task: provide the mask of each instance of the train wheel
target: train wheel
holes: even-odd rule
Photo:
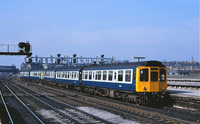
[[[149,97],[145,96],[143,100],[143,105],[147,106],[151,104],[151,101]]]
[[[137,102],[137,104],[141,105],[148,106],[151,104],[151,99],[149,97],[145,96],[141,96],[141,97]]]

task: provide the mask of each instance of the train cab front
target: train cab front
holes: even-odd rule
[[[136,90],[140,95],[141,93],[141,98],[140,102],[144,102],[141,104],[146,104],[153,101],[159,101],[160,99],[164,99],[164,98],[167,93],[167,70],[165,66],[160,67],[152,66],[139,66],[136,71]]]

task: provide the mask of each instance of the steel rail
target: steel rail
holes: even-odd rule
[[[180,82],[200,82],[200,79],[178,79],[168,78],[167,81],[171,81]]]
[[[9,117],[11,124],[14,124],[11,116],[5,102],[1,91],[0,92],[1,98],[4,105],[7,113]]]
[[[177,88],[185,89],[189,89],[192,90],[190,89],[200,90],[200,86],[193,86],[180,84],[168,84],[167,86],[170,88],[174,88],[178,89]]]
[[[12,84],[14,86],[25,93],[37,100],[48,106],[53,109],[57,112],[64,116],[68,118],[76,123],[82,124],[81,123],[81,122],[70,116],[69,116],[63,112],[59,110],[51,105],[45,102],[40,99],[29,93],[17,86]]]
[[[94,115],[81,110],[71,105],[66,103],[54,98],[43,94],[31,89],[26,87],[28,89],[36,93],[46,97],[49,99],[53,100],[57,102],[67,106],[78,111],[91,116],[96,119],[98,119],[102,121],[107,124],[114,124],[111,122],[106,120]],[[26,93],[33,97],[35,97],[35,96],[32,95],[28,93],[22,89],[17,86],[13,84],[12,85],[14,86]],[[59,113],[59,110],[52,106],[52,108],[58,111]],[[71,117],[62,112],[60,112],[67,116],[71,118]],[[82,123],[76,119],[75,119],[78,123]],[[40,99],[38,99],[37,96],[36,99],[40,101]],[[45,102],[43,101],[41,99],[41,102],[44,102],[45,105]],[[50,104],[49,106],[51,106]]]
[[[41,124],[43,124],[45,123],[41,121],[43,120],[39,119],[39,117],[38,117],[33,113],[35,112],[30,111],[32,110],[28,108],[25,104],[26,103],[24,103],[19,99],[20,98],[16,96],[14,92],[12,92],[12,91],[8,86],[3,83],[6,88],[13,94],[11,95],[14,95],[17,100],[31,113]]]

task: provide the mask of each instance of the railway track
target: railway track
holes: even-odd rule
[[[14,124],[13,121],[13,120],[8,109],[5,101],[1,91],[0,92],[0,96],[2,101],[7,114],[9,118],[9,123]]]
[[[1,109],[0,115],[1,121],[0,123],[5,124],[3,123],[16,124],[25,123],[29,122],[29,124],[41,123],[43,124],[43,123],[30,109],[12,90],[7,87],[7,85],[0,80],[1,98],[5,107],[0,107]],[[6,112],[5,112],[3,108],[6,108]],[[19,111],[22,111],[20,116]],[[6,116],[6,114],[7,112],[9,117]],[[29,120],[32,120],[30,123]]]
[[[44,123],[31,109],[18,97],[5,83],[4,85],[16,99],[29,111],[37,120],[39,122],[42,124],[44,124]]]
[[[68,90],[62,91],[60,89],[56,89],[51,87],[48,87],[40,85],[28,83],[28,85],[30,85],[34,86],[34,87],[47,92],[51,92],[52,94],[63,95],[68,99],[71,99],[75,101],[82,102],[89,105],[93,106],[110,111],[114,113],[120,113],[120,114],[125,116],[126,117],[133,118],[140,121],[140,122],[151,123],[195,123],[193,122],[187,121],[173,117],[170,117],[167,115],[156,112],[150,111],[149,113],[149,109],[142,109],[136,105],[134,105],[134,106],[127,103],[125,104],[123,103],[122,105],[120,102],[116,102],[116,100],[110,100],[102,98],[90,97],[84,94],[80,93],[77,96],[77,92],[75,93],[74,93],[71,91],[66,91]],[[75,96],[77,97],[74,97]]]
[[[61,108],[53,107],[55,106],[48,104],[50,103],[44,102],[47,100],[42,100],[34,95],[33,95],[27,91],[25,91],[25,89],[21,87],[17,86],[14,84],[12,84],[14,87],[18,89],[32,97],[37,100],[41,102],[52,109],[53,110],[58,113],[65,118],[67,118],[71,121],[67,121],[67,123],[76,123],[80,124],[85,123],[101,123],[108,124],[112,123],[108,121],[93,115],[83,111],[75,107],[63,102],[59,100],[49,96],[41,93],[35,90],[28,88],[27,89],[32,91],[33,92],[37,93],[39,95],[47,98],[52,100],[57,103],[55,104],[61,104],[69,108],[62,111],[61,112]],[[59,105],[55,105],[57,106]]]
[[[199,113],[200,111],[200,100],[193,99],[180,97],[173,97],[173,98],[175,101],[174,107],[175,107],[191,111]]]
[[[200,79],[180,79],[172,78],[168,78],[167,81],[180,82],[200,82]]]

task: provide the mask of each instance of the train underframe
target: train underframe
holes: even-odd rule
[[[162,106],[167,105],[170,98],[168,92],[139,92],[127,91],[112,89],[96,87],[88,86],[83,86],[71,84],[57,82],[53,81],[35,80],[31,79],[30,81],[42,83],[49,85],[51,85],[61,87],[65,87],[66,89],[79,91],[80,92],[86,93],[92,96],[97,96],[95,95],[106,97],[118,99],[120,99],[126,102],[134,103],[139,105],[152,106]],[[27,82],[27,79],[26,80]]]
[[[114,98],[123,100],[123,101],[137,104],[141,105],[150,106],[161,106],[166,105],[167,101],[167,100],[169,97],[169,96],[168,92],[146,92],[136,93],[138,92],[125,91],[113,89],[102,88],[90,87],[83,87],[84,91],[82,92],[88,93],[92,95],[98,95],[100,96]]]

